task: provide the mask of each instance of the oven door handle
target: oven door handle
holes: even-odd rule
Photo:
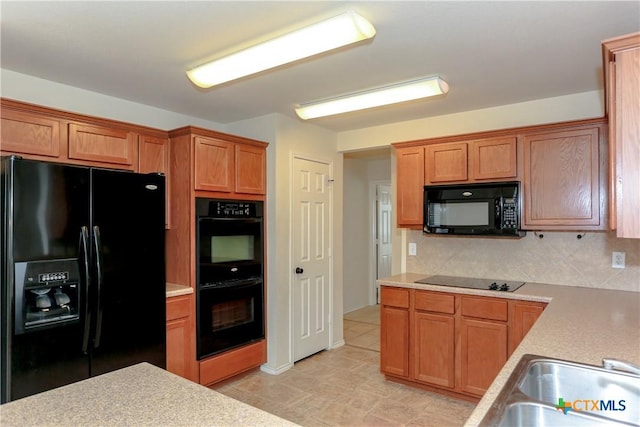
[[[227,222],[245,223],[250,224],[261,223],[264,219],[261,217],[245,218],[223,218],[203,217],[198,218],[199,221],[212,222],[222,221]]]
[[[243,289],[258,285],[262,283],[264,279],[258,278],[260,279],[251,279],[239,281],[231,281],[226,283],[214,284],[206,284],[200,285],[200,290],[226,289]]]

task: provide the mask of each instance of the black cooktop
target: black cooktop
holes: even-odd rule
[[[434,275],[426,277],[415,282],[418,283],[445,286],[469,288],[476,289],[512,292],[516,290],[520,287],[525,284],[525,282],[519,281],[511,281],[499,279],[474,278],[438,275]]]

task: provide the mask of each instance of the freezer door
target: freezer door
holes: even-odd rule
[[[83,264],[86,258],[79,250],[82,226],[89,223],[89,169],[11,158],[4,158],[2,164],[3,241],[2,282],[2,305],[0,309],[2,325],[2,386],[1,401],[5,402],[87,378],[89,374],[89,360],[82,350],[86,315],[81,311],[80,319],[26,331],[16,323],[16,304],[20,304],[23,312],[29,298],[16,294],[16,271],[14,266],[26,261],[64,259],[76,259]],[[77,296],[83,307],[86,300],[85,286],[78,290]],[[20,293],[30,292],[21,288]]]
[[[140,174],[94,169],[92,173],[92,224],[91,228],[94,271],[95,276],[93,280],[97,310],[91,364],[91,376],[145,361],[165,368],[165,307],[166,303],[165,288],[165,182],[164,176]]]

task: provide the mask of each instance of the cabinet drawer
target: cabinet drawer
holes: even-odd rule
[[[382,286],[381,291],[381,297],[382,305],[389,306],[404,308],[409,308],[409,289],[394,288]]]
[[[475,297],[463,296],[461,309],[463,316],[502,321],[508,321],[508,301],[490,298]]]
[[[451,314],[455,314],[455,299],[454,295],[445,294],[441,293],[424,291],[415,291],[415,310],[421,310],[442,313]]]
[[[168,321],[176,319],[190,316],[190,298],[187,296],[182,296],[178,297],[174,297],[167,300],[166,309],[166,320]]]

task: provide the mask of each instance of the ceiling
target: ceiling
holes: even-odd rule
[[[534,2],[330,1],[248,2],[242,1],[36,2],[1,0],[1,68],[224,124],[273,113],[295,116],[293,105],[422,77],[439,75],[451,85],[446,96],[314,120],[317,125],[338,131],[602,89],[601,40],[640,30],[640,2],[605,1],[601,2]],[[208,89],[198,88],[189,81],[184,71],[258,39],[284,33],[299,26],[337,14],[351,8],[370,20],[377,30],[375,39]]]

